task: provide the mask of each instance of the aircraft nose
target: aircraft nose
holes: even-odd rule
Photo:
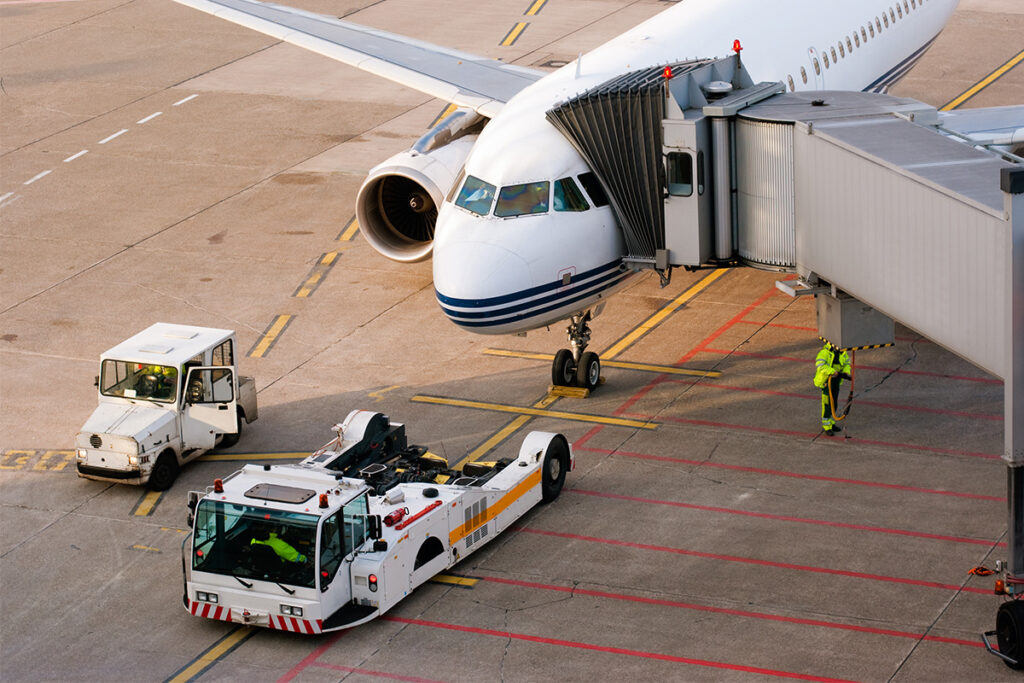
[[[433,259],[433,275],[437,298],[445,314],[457,324],[483,332],[507,311],[524,289],[529,288],[530,276],[529,266],[519,255],[509,250],[489,243],[473,241],[450,241],[442,245],[435,244]]]

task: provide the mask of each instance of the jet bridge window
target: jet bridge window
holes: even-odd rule
[[[595,207],[603,207],[608,205],[609,201],[599,181],[593,172],[587,172],[577,176],[580,182]]]
[[[499,193],[494,215],[503,218],[534,214],[546,213],[548,211],[550,184],[547,180],[542,182],[526,183],[502,187]]]
[[[673,152],[668,154],[668,191],[671,196],[691,196],[693,191],[693,168],[692,157],[689,153]]]
[[[553,193],[552,203],[554,211],[565,211],[576,212],[589,210],[589,206],[581,191],[571,177],[566,177],[555,182]]]
[[[468,176],[454,204],[481,216],[485,216],[490,213],[496,190],[495,186],[473,176]]]

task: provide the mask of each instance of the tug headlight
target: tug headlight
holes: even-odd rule
[[[196,600],[216,604],[218,603],[218,596],[217,594],[204,591],[196,591]]]
[[[300,607],[281,604],[280,607],[281,613],[287,615],[295,617],[303,617],[303,609]]]

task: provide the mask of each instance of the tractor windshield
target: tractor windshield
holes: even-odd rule
[[[177,398],[178,370],[174,367],[107,359],[102,362],[100,385],[101,393],[106,396],[172,403]]]
[[[192,561],[194,570],[234,576],[240,579],[256,579],[310,588],[314,587],[315,538],[318,516],[205,499],[200,502],[197,509]]]

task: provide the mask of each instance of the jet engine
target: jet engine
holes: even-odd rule
[[[381,254],[395,261],[412,263],[430,257],[439,207],[452,187],[486,120],[471,110],[459,109],[442,121],[416,143],[412,149],[401,152],[372,169],[360,189],[356,201],[356,214],[360,229],[367,241]]]

